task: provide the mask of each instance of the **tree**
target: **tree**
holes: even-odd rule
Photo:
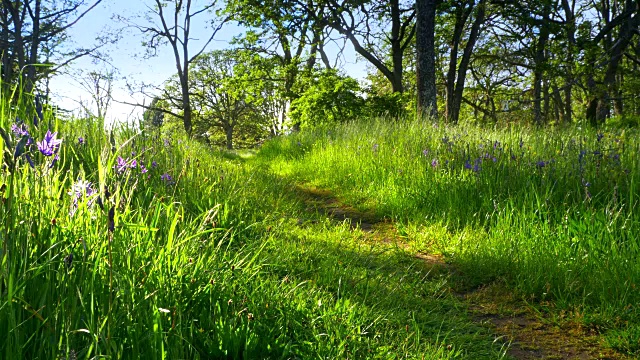
[[[88,13],[97,7],[103,0],[88,1],[84,0],[33,0],[23,1],[1,0],[0,15],[0,57],[2,57],[2,82],[4,86],[8,86],[22,79],[23,91],[30,94],[38,81],[81,57],[93,54],[107,42],[103,38],[98,45],[88,48],[73,49],[69,51],[55,50],[67,40],[66,31],[75,25]],[[45,52],[46,59],[42,59],[42,52]],[[39,67],[38,64],[46,64],[46,67]],[[18,79],[19,74],[23,75]]]
[[[213,1],[196,9],[193,8],[193,0],[175,0],[169,1],[155,0],[155,8],[150,8],[146,18],[150,24],[145,25],[134,23],[126,19],[121,19],[135,28],[148,37],[143,44],[146,48],[149,56],[155,55],[161,46],[168,44],[172,50],[177,72],[177,77],[180,91],[176,98],[179,102],[179,111],[171,114],[182,119],[185,131],[190,137],[192,132],[192,119],[193,109],[189,90],[191,85],[190,76],[190,67],[199,55],[203,53],[227,20],[215,17],[210,23],[211,27],[208,38],[195,54],[190,53],[191,29],[193,19],[204,14],[211,14],[216,9],[217,1]]]
[[[479,37],[480,29],[485,20],[485,15],[486,1],[465,0],[461,2],[454,0],[451,4],[455,18],[454,29],[450,45],[451,49],[449,59],[449,64],[446,79],[446,100],[445,115],[448,121],[452,123],[457,123],[459,119],[460,111],[467,73],[468,68],[475,45]],[[464,32],[471,15],[474,15],[472,25],[468,32],[468,36],[464,39]],[[464,45],[461,59],[458,62],[459,49]]]
[[[163,108],[163,100],[159,97],[154,97],[149,106],[143,113],[142,126],[143,129],[157,129],[161,128],[164,122],[165,113],[157,109]]]
[[[403,92],[403,59],[406,51],[412,42],[416,31],[414,20],[416,14],[414,3],[397,0],[384,1],[376,0],[349,2],[341,2],[333,0],[326,0],[322,2],[326,7],[328,14],[322,18],[314,18],[319,24],[333,28],[345,37],[353,46],[355,51],[369,62],[388,79],[392,86],[393,92]],[[390,67],[386,60],[388,55],[392,61]],[[311,17],[316,15],[310,12]],[[390,28],[390,32],[386,31]]]
[[[112,92],[113,82],[115,79],[115,71],[112,69],[109,70],[101,71],[91,71],[84,74],[79,74],[76,78],[76,82],[78,82],[82,88],[90,94],[93,106],[95,107],[95,112],[83,105],[86,112],[95,116],[100,119],[105,119],[108,110],[112,100]]]
[[[196,111],[194,113],[195,127],[198,131],[198,135],[207,137],[216,129],[222,130],[225,136],[225,144],[228,149],[233,149],[235,131],[237,127],[252,122],[256,122],[263,118],[256,111],[254,104],[259,102],[260,92],[256,91],[251,80],[247,75],[251,71],[245,68],[245,61],[247,57],[255,56],[245,51],[233,50],[217,50],[200,55],[193,64],[192,73],[192,79],[189,90]],[[266,125],[263,130],[266,132]]]
[[[416,0],[416,58],[417,106],[419,115],[426,115],[437,116],[435,53],[435,42],[436,0]]]
[[[311,127],[326,124],[333,124],[353,120],[358,117],[362,110],[365,101],[357,94],[360,90],[358,83],[355,79],[340,75],[336,70],[325,70],[313,75],[307,81],[308,85],[306,89],[299,98],[292,103],[291,117],[293,121]]]
[[[252,67],[252,71],[269,68],[269,73],[263,71],[262,77],[270,83],[269,94],[271,110],[276,110],[278,114],[273,114],[273,122],[272,131],[274,135],[281,131],[288,115],[290,105],[300,94],[298,84],[300,73],[309,72],[314,68],[319,53],[325,66],[331,65],[323,46],[327,37],[326,31],[316,20],[324,11],[324,7],[312,1],[267,0],[232,0],[227,2],[226,13],[230,14],[231,19],[243,26],[251,28],[244,36],[235,40],[245,49],[260,55],[262,65]],[[262,90],[267,91],[266,87]]]

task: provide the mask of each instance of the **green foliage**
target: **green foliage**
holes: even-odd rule
[[[141,127],[148,130],[157,129],[161,128],[164,121],[165,113],[159,110],[166,107],[166,102],[158,97],[154,97],[149,107],[151,107],[144,110]]]
[[[638,131],[611,127],[599,133],[579,127],[547,129],[516,128],[502,129],[468,125],[456,127],[437,126],[428,121],[405,121],[369,120],[338,125],[333,128],[304,132],[266,144],[261,151],[274,162],[274,168],[286,167],[291,175],[333,190],[349,204],[373,211],[380,217],[391,217],[404,224],[408,239],[416,241],[417,251],[428,253],[440,252],[461,271],[468,287],[473,288],[499,280],[530,301],[551,303],[554,309],[590,314],[577,320],[611,333],[611,345],[632,353],[638,350],[628,339],[636,339],[640,315],[635,306],[640,300],[640,294],[635,289],[640,282],[640,268],[637,261],[640,243],[636,234],[640,233],[638,148]],[[597,317],[607,320],[599,324],[591,323]]]
[[[306,89],[302,92],[301,96],[292,102],[290,116],[292,123],[299,123],[306,127],[311,127],[350,121],[358,117],[361,112],[364,101],[359,95],[360,89],[358,83],[355,79],[338,74],[336,71],[326,70],[320,73],[312,75],[308,80],[304,82]]]
[[[456,298],[442,296],[446,282],[441,278],[425,281],[430,274],[418,261],[395,249],[365,245],[346,223],[334,224],[323,214],[309,212],[289,179],[272,172],[266,163],[245,160],[244,154],[217,153],[177,132],[167,139],[162,132],[138,132],[123,125],[105,133],[102,124],[90,119],[70,119],[57,122],[58,137],[64,139],[57,151],[58,161],[33,152],[34,167],[26,161],[15,162],[12,173],[4,170],[0,174],[2,189],[0,236],[2,244],[0,282],[0,352],[3,358],[120,358],[131,359],[180,358],[197,359],[222,358],[411,358],[458,358],[467,353],[476,358],[500,358],[501,348],[483,328],[471,324],[464,313],[456,313]],[[0,125],[8,134],[20,108],[1,102]],[[36,142],[42,140],[47,126],[25,123]],[[13,140],[1,140],[2,149],[14,147]],[[46,113],[43,123],[57,124]]]

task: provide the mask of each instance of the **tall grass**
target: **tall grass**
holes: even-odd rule
[[[2,188],[0,235],[3,249],[0,257],[0,353],[2,358],[56,359],[127,358],[161,359],[196,358],[460,358],[498,358],[505,350],[455,308],[443,289],[445,282],[438,278],[426,282],[431,272],[401,254],[361,244],[347,225],[334,227],[321,214],[308,214],[299,196],[295,194],[289,181],[273,174],[266,165],[213,151],[183,137],[165,138],[155,133],[140,133],[125,126],[105,131],[99,119],[56,120],[45,108],[41,118],[27,96],[18,101],[0,101],[0,126],[6,135],[2,140],[4,155],[0,181]],[[48,131],[57,132],[63,143],[48,157],[37,147]],[[315,216],[311,227],[297,225],[299,218]],[[396,290],[404,295],[398,304]]]
[[[578,126],[562,128],[485,128],[468,125],[454,127],[413,120],[400,121],[372,120],[349,123],[332,128],[309,131],[267,143],[261,150],[261,156],[271,161],[275,169],[335,190],[354,205],[376,210],[380,216],[392,217],[403,223],[403,230],[429,250],[443,252],[464,273],[471,288],[502,278],[525,295],[541,301],[550,301],[559,308],[586,312],[587,320],[602,328],[626,327],[629,323],[638,324],[640,266],[637,260],[640,247],[639,174],[640,144],[636,130],[610,128],[599,131]],[[624,346],[638,350],[637,340]]]

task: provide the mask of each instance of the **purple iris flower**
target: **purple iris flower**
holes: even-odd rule
[[[167,173],[161,175],[161,179],[167,182],[170,182],[174,179]]]
[[[37,143],[38,150],[45,156],[51,156],[58,152],[59,147],[62,142],[62,139],[56,139],[57,132],[52,133],[48,130],[43,140]]]
[[[27,137],[27,141],[25,145],[30,146],[33,142],[33,141],[31,137],[25,124],[19,124],[19,125],[14,123],[11,127],[11,131],[13,132],[15,136],[20,137]]]
[[[431,163],[431,165],[434,169],[435,168],[438,166],[438,161],[437,159],[433,159]]]
[[[468,170],[472,169],[472,166],[469,160],[468,159],[465,161],[464,168],[466,169],[470,169]]]
[[[428,156],[429,152],[430,151],[426,149],[425,148],[422,152],[425,157]]]
[[[85,137],[79,137],[78,140],[78,144],[82,146],[83,145],[85,145],[86,141],[84,138]]]
[[[120,156],[116,159],[116,165],[115,167],[118,174],[123,173],[128,167],[128,161]]]
[[[155,168],[158,167],[158,163],[155,161],[153,161],[151,165],[153,167],[151,168]]]
[[[140,167],[142,175],[143,174],[147,173],[148,171],[148,170],[145,166],[141,164]]]
[[[12,132],[17,136],[29,136],[29,134],[25,124],[19,124],[19,125],[14,123],[11,127]]]

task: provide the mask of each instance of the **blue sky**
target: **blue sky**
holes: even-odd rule
[[[114,85],[113,95],[116,100],[142,103],[145,97],[139,95],[131,97],[125,86],[126,82],[158,85],[176,72],[174,58],[169,47],[161,48],[156,57],[145,59],[142,43],[144,39],[136,29],[125,29],[121,41],[102,49],[110,58],[110,66],[103,63],[96,64],[89,58],[81,59],[73,63],[66,69],[68,74],[62,74],[55,77],[50,84],[54,102],[66,109],[80,111],[79,101],[88,101],[91,97],[74,79],[74,74],[81,70],[91,71],[116,67],[120,78]],[[114,21],[114,16],[118,15],[131,18],[139,17],[136,23],[145,24],[143,17],[148,7],[153,4],[154,0],[106,0],[69,30],[70,46],[89,47],[96,43],[96,38],[104,33],[122,28],[124,24]],[[113,102],[107,117],[109,121],[122,121],[133,120],[142,113],[142,109]],[[364,78],[366,72],[364,60],[356,61],[356,56],[351,47],[347,46],[344,53],[345,61],[344,69],[347,74],[360,79]],[[232,24],[226,24],[207,49],[211,50],[229,47],[229,42],[235,36],[243,33],[244,29]],[[200,20],[192,25],[194,43],[191,51],[195,53],[210,33],[206,27],[206,14]],[[146,103],[151,101],[147,98]]]

